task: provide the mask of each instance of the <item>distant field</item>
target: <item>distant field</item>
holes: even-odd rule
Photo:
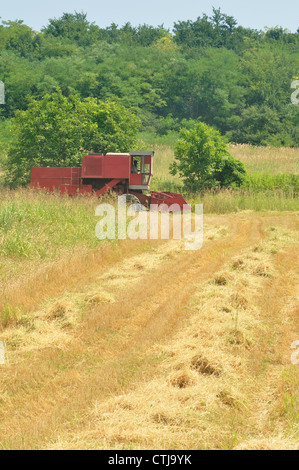
[[[299,210],[299,148],[284,148],[254,147],[247,145],[229,145],[230,150],[233,156],[241,160],[245,165],[248,175],[243,185],[239,190],[209,191],[191,199],[205,203],[205,211],[213,213],[223,213],[244,210],[269,210],[274,211]],[[154,175],[152,189],[184,192],[183,183],[178,177],[170,175],[169,166],[174,160],[174,150],[175,136],[171,135],[164,138],[159,137],[153,138],[149,135],[144,135],[143,143],[155,151],[154,164]]]
[[[266,173],[271,175],[280,173],[289,174],[294,174],[299,175],[299,148],[295,148],[255,147],[247,145],[230,145],[230,150],[233,156],[241,160],[245,164],[246,168],[249,173]]]
[[[245,164],[247,171],[251,174],[260,173],[272,175],[282,174],[292,174],[299,175],[299,148],[280,148],[258,147],[254,147],[247,145],[230,145],[229,148],[233,156],[239,159]],[[169,164],[173,162],[174,158],[174,148],[166,145],[154,145],[153,148],[155,151],[155,175],[164,178],[173,179],[169,172]]]

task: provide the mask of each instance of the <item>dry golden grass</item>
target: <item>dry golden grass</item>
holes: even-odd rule
[[[246,168],[249,173],[261,173],[276,174],[280,173],[299,174],[299,148],[293,148],[255,147],[244,144],[240,145],[229,145],[229,150],[234,157],[239,159],[245,164]],[[174,150],[172,147],[164,145],[154,146],[155,153],[154,170],[156,176],[163,179],[171,179],[176,183],[180,183],[178,179],[172,177],[169,172],[169,166],[174,160]]]
[[[90,418],[94,415],[93,424],[81,434],[65,442],[55,443],[65,448],[92,447],[109,448],[251,448],[255,449],[298,448],[298,440],[295,435],[296,427],[288,430],[288,423],[280,423],[277,430],[269,415],[276,412],[275,404],[268,399],[280,391],[273,380],[283,369],[284,363],[278,363],[274,375],[259,377],[249,373],[248,356],[258,342],[268,331],[257,305],[252,300],[253,292],[260,297],[265,282],[255,270],[256,262],[272,263],[267,252],[271,243],[267,242],[257,256],[253,249],[245,250],[242,271],[235,270],[240,260],[239,254],[232,262],[233,269],[228,265],[225,272],[228,281],[224,288],[208,281],[191,301],[190,308],[195,311],[185,327],[170,344],[156,347],[157,352],[165,358],[160,366],[159,377],[141,384],[137,390],[112,398],[107,402],[96,404]],[[247,438],[255,434],[259,436],[254,439]],[[280,248],[288,245],[281,241]],[[267,389],[267,380],[272,387]],[[295,235],[291,231],[290,240]]]
[[[247,171],[247,175],[240,189],[215,191],[207,191],[194,197],[194,202],[203,204],[205,213],[229,213],[247,210],[264,211],[298,211],[299,207],[297,195],[299,188],[298,184],[299,166],[299,150],[292,148],[253,147],[246,145],[230,145],[229,148],[233,156],[244,162]],[[164,190],[182,193],[184,189],[183,180],[170,174],[169,166],[174,160],[174,148],[163,145],[155,145],[154,174],[152,188],[158,190]]]
[[[205,244],[199,252],[185,252],[180,240],[150,245],[125,243],[120,247],[107,247],[101,251],[101,260],[84,267],[83,262],[76,265],[78,273],[71,284],[64,275],[55,282],[55,276],[49,278],[49,287],[37,286],[37,296],[21,298],[34,300],[35,308],[30,312],[19,311],[14,323],[2,330],[0,339],[6,341],[9,363],[0,368],[2,377],[0,395],[1,446],[6,449],[16,448],[83,449],[95,448],[157,449],[240,448],[248,449],[298,448],[298,369],[290,363],[290,344],[298,337],[297,257],[296,247],[298,223],[296,216],[278,214],[259,216],[249,213],[231,217],[205,217]],[[52,294],[61,283],[59,296]]]
[[[285,147],[281,148],[269,147],[255,147],[244,144],[242,145],[230,145],[230,150],[233,156],[241,160],[245,165],[249,173],[266,173],[275,174],[282,173],[299,174],[299,148],[289,148]]]

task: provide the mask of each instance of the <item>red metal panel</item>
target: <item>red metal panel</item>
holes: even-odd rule
[[[102,174],[103,160],[104,157],[100,155],[89,155],[83,157],[82,172],[82,178],[103,178]]]
[[[76,171],[78,176],[78,172],[81,172],[81,167],[72,168],[68,167],[39,167],[41,168],[35,167],[37,168],[32,168],[31,175],[32,179],[41,178],[71,178],[72,174],[72,173]]]
[[[131,158],[130,155],[121,154],[115,155],[109,155],[109,154],[103,157],[103,178],[122,179],[129,179],[130,175]]]
[[[161,192],[153,191],[155,192],[151,192],[151,194],[150,203],[159,205],[164,204],[169,207],[174,204],[177,204],[182,210],[184,206],[185,211],[186,210],[191,210],[191,206],[187,204],[187,203],[181,194],[174,193],[168,192]]]
[[[161,211],[161,205],[165,205],[168,208],[174,204],[176,204],[180,207],[177,208],[173,207],[173,211],[179,211],[183,209],[187,210],[191,210],[191,206],[189,206],[181,194],[174,193],[168,192],[161,192],[153,191],[150,195],[146,195],[142,193],[139,193],[132,191],[129,192],[134,195],[138,198],[141,203],[147,207],[151,204],[154,204],[160,207]]]
[[[131,174],[130,177],[130,186],[137,186],[142,185],[142,174]]]
[[[65,168],[61,167],[51,168],[46,167],[44,168],[39,168],[35,167],[37,168],[32,168],[31,177],[31,187],[45,189],[51,192],[56,189],[60,189],[61,185],[80,185],[81,168]]]
[[[123,154],[108,154],[104,156],[98,155],[88,155],[83,157],[82,174],[82,178],[86,178],[123,179],[128,179],[130,175],[130,156]]]

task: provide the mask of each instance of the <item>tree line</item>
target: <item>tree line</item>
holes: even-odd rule
[[[170,31],[162,25],[157,27],[146,25],[133,26],[129,23],[120,26],[113,24],[106,28],[101,28],[88,20],[85,13],[64,13],[60,19],[52,18],[41,31],[36,32],[19,20],[4,22],[0,25],[0,79],[5,83],[6,103],[0,106],[0,119],[7,121],[14,117],[18,110],[26,110],[33,100],[40,100],[59,89],[65,97],[76,95],[82,100],[92,98],[100,101],[117,102],[139,118],[140,129],[160,134],[191,128],[198,122],[203,122],[215,128],[231,142],[259,145],[299,146],[299,108],[291,103],[291,83],[299,77],[299,28],[294,34],[278,26],[261,31],[239,26],[234,18],[214,8],[212,16],[203,15],[194,21],[178,21]]]

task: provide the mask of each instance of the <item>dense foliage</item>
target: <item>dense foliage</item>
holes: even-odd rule
[[[198,123],[191,129],[181,129],[180,136],[175,149],[175,160],[171,167],[171,171],[174,176],[178,173],[183,180],[185,189],[195,193],[205,189],[230,187],[235,186],[240,186],[244,179],[246,172],[243,163],[239,160],[233,158],[230,154],[223,138],[218,131],[204,123]]]
[[[35,166],[81,166],[82,154],[88,150],[103,153],[108,151],[121,152],[134,147],[139,126],[139,120],[132,112],[118,103],[110,101],[100,102],[94,98],[89,98],[82,101],[76,94],[68,97],[63,96],[58,89],[55,93],[45,95],[40,101],[32,100],[26,110],[17,112],[12,125],[12,131],[15,137],[14,143],[10,146],[6,162],[6,181],[13,186],[16,182],[25,184],[29,181],[31,168]]]
[[[125,107],[134,108],[142,121],[143,130],[155,132],[162,134],[188,126],[188,120],[202,121],[215,127],[232,141],[240,143],[298,146],[298,106],[291,105],[291,82],[298,78],[299,54],[299,29],[294,34],[277,27],[262,32],[238,26],[235,19],[215,9],[212,16],[203,15],[195,21],[178,21],[170,32],[162,26],[156,27],[145,25],[135,27],[128,23],[121,27],[114,24],[106,28],[101,28],[88,21],[84,13],[66,13],[60,18],[51,19],[46,27],[40,32],[36,32],[21,22],[4,22],[0,27],[0,80],[4,81],[6,88],[6,104],[0,107],[0,118],[11,119],[18,110],[26,110],[32,98],[39,100],[59,87],[65,96],[77,92],[81,99],[90,98],[119,100]]]

